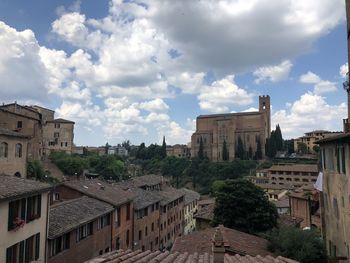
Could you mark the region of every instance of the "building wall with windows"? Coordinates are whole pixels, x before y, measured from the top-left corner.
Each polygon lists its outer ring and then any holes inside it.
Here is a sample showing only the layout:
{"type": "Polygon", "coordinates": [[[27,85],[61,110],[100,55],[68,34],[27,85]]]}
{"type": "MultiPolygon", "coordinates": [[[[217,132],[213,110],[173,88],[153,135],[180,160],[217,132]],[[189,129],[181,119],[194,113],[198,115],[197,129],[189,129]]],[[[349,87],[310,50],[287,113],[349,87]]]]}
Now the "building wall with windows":
{"type": "Polygon", "coordinates": [[[48,195],[48,191],[44,193],[34,194],[9,201],[0,201],[0,219],[1,217],[0,230],[1,235],[0,242],[0,262],[13,263],[17,263],[20,256],[21,257],[29,259],[27,260],[43,263],[45,262],[45,248],[47,232],[48,195]],[[28,208],[30,203],[32,204],[32,208],[28,208]],[[38,203],[40,203],[40,207],[38,211],[38,203]],[[30,211],[34,212],[32,215],[30,211]],[[21,208],[25,206],[27,208],[21,208]]]}
{"type": "Polygon", "coordinates": [[[251,146],[253,155],[256,153],[258,141],[260,141],[262,152],[264,156],[265,143],[266,139],[270,137],[271,128],[270,115],[270,96],[259,96],[259,111],[255,112],[237,113],[206,115],[198,116],[196,122],[196,129],[191,138],[191,156],[194,157],[198,156],[200,141],[202,138],[203,146],[203,153],[209,160],[220,161],[223,159],[223,148],[224,140],[226,143],[230,160],[235,159],[235,156],[238,140],[241,139],[246,152],[248,152],[251,146]]]}
{"type": "Polygon", "coordinates": [[[5,130],[0,128],[0,174],[13,175],[20,177],[27,177],[27,152],[29,137],[7,130],[5,130]]]}
{"type": "Polygon", "coordinates": [[[71,154],[73,150],[74,128],[74,122],[62,119],[55,119],[57,120],[47,121],[43,128],[43,135],[44,155],[48,156],[51,151],[63,151],[67,153],[71,154]]]}
{"type": "MultiPolygon", "coordinates": [[[[334,257],[347,257],[350,259],[350,216],[349,218],[350,205],[350,134],[344,134],[328,140],[326,139],[320,141],[322,161],[323,179],[323,220],[322,224],[324,225],[323,232],[323,236],[326,243],[329,256],[334,257]]],[[[343,262],[350,262],[350,260],[347,261],[340,261],[343,262]]]]}

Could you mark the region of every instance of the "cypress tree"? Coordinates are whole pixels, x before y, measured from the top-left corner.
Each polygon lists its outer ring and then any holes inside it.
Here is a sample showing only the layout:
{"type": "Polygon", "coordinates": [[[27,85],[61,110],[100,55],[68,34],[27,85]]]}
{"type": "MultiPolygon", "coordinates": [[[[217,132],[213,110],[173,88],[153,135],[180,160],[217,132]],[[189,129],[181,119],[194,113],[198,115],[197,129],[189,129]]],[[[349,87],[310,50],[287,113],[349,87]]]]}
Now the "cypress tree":
{"type": "Polygon", "coordinates": [[[240,136],[238,137],[237,146],[237,157],[243,160],[245,157],[245,151],[244,147],[243,142],[240,136]]]}
{"type": "Polygon", "coordinates": [[[166,147],[165,136],[163,136],[163,140],[161,154],[162,158],[165,158],[166,156],[166,147]]]}
{"type": "Polygon", "coordinates": [[[224,161],[225,161],[229,160],[229,153],[227,147],[226,140],[224,140],[223,144],[223,148],[222,157],[224,161]]]}
{"type": "Polygon", "coordinates": [[[275,133],[275,139],[276,147],[276,151],[280,151],[283,150],[283,140],[281,130],[279,124],[276,126],[275,133]]]}
{"type": "Polygon", "coordinates": [[[200,142],[198,154],[198,158],[200,159],[204,159],[204,154],[203,150],[204,152],[203,145],[203,141],[201,136],[200,138],[200,142]]]}
{"type": "Polygon", "coordinates": [[[260,140],[258,137],[257,143],[256,158],[258,160],[262,159],[262,149],[260,140]]]}

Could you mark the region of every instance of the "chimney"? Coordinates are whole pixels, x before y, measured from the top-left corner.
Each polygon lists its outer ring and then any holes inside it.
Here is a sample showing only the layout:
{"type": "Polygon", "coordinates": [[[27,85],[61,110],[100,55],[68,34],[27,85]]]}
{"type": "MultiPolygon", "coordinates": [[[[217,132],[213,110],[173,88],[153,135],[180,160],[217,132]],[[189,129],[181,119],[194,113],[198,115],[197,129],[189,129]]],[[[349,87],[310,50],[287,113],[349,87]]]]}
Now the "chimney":
{"type": "Polygon", "coordinates": [[[212,248],[213,256],[214,260],[213,263],[224,263],[225,249],[224,242],[222,234],[219,228],[223,226],[221,224],[220,226],[216,228],[214,236],[212,240],[212,248]]]}

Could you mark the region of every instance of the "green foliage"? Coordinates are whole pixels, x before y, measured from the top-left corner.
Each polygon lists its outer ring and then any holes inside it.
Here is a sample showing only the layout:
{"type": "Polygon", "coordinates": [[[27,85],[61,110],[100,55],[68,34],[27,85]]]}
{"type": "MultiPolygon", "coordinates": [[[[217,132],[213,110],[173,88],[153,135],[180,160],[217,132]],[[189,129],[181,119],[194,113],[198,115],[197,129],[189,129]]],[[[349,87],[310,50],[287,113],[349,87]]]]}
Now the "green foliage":
{"type": "Polygon", "coordinates": [[[284,148],[287,150],[288,154],[291,154],[295,152],[294,145],[294,139],[289,139],[291,140],[285,140],[284,143],[284,148]]]}
{"type": "Polygon", "coordinates": [[[142,160],[150,160],[155,158],[158,159],[162,159],[166,157],[166,148],[163,148],[163,146],[160,146],[156,144],[152,144],[147,147],[142,142],[138,149],[136,154],[136,158],[142,160]]]}
{"type": "Polygon", "coordinates": [[[40,161],[36,160],[28,160],[27,165],[27,176],[28,178],[32,178],[41,181],[43,181],[45,177],[45,173],[42,165],[40,161]]]}
{"type": "Polygon", "coordinates": [[[163,140],[161,152],[161,157],[164,158],[167,156],[166,149],[165,135],[164,137],[163,135],[163,140]]]}
{"type": "Polygon", "coordinates": [[[64,174],[72,176],[73,175],[80,175],[82,174],[84,169],[88,168],[88,162],[84,158],[77,155],[70,155],[64,152],[54,152],[50,154],[50,158],[58,167],[64,174]]]}
{"type": "Polygon", "coordinates": [[[308,152],[307,147],[307,145],[306,144],[302,142],[298,142],[297,145],[297,149],[298,153],[302,154],[306,154],[308,152]]]}
{"type": "Polygon", "coordinates": [[[266,141],[265,148],[265,152],[268,157],[272,158],[276,156],[277,151],[280,151],[284,149],[284,144],[280,127],[281,126],[277,125],[275,131],[274,129],[271,133],[270,139],[269,137],[266,141]]]}
{"type": "Polygon", "coordinates": [[[229,159],[229,150],[228,152],[226,140],[224,140],[223,145],[223,151],[222,155],[223,161],[228,161],[229,159]]]}
{"type": "Polygon", "coordinates": [[[179,187],[180,182],[180,178],[183,177],[186,170],[189,165],[190,160],[186,158],[166,157],[163,161],[162,168],[161,166],[162,175],[167,176],[171,176],[173,179],[176,186],[177,187],[179,187]]]}
{"type": "Polygon", "coordinates": [[[129,140],[126,140],[122,142],[122,147],[123,147],[129,152],[130,152],[131,146],[131,144],[129,140]]]}
{"type": "Polygon", "coordinates": [[[215,193],[216,201],[214,213],[214,224],[222,224],[227,227],[236,229],[244,232],[253,233],[264,232],[276,226],[278,216],[276,207],[270,202],[268,200],[263,190],[247,180],[239,179],[237,180],[228,180],[223,184],[219,186],[215,193]]]}
{"type": "Polygon", "coordinates": [[[259,137],[257,140],[257,149],[255,154],[255,158],[253,159],[260,160],[261,160],[263,156],[262,152],[262,148],[261,143],[259,137]]]}
{"type": "Polygon", "coordinates": [[[103,179],[108,180],[116,180],[118,181],[122,179],[124,172],[124,163],[120,160],[116,159],[116,157],[112,155],[102,155],[104,156],[100,156],[100,157],[97,164],[93,169],[93,170],[101,175],[103,179]]]}
{"type": "Polygon", "coordinates": [[[202,160],[204,159],[204,151],[203,140],[201,136],[200,139],[200,143],[198,153],[198,158],[202,160]]]}
{"type": "Polygon", "coordinates": [[[236,157],[242,160],[246,159],[245,158],[245,151],[244,147],[243,142],[240,136],[239,135],[237,142],[236,153],[236,157]]]}
{"type": "Polygon", "coordinates": [[[299,261],[303,263],[312,263],[316,262],[320,263],[327,262],[327,258],[325,248],[322,239],[317,231],[312,229],[310,230],[302,230],[298,228],[286,227],[281,227],[281,228],[272,230],[268,236],[269,244],[268,248],[276,255],[280,255],[286,257],[299,261]]]}
{"type": "Polygon", "coordinates": [[[222,186],[225,185],[225,181],[223,180],[215,180],[212,184],[212,186],[211,191],[214,196],[216,196],[222,186]]]}
{"type": "Polygon", "coordinates": [[[320,147],[318,145],[314,145],[313,147],[313,151],[316,153],[318,153],[320,151],[320,147]]]}
{"type": "Polygon", "coordinates": [[[276,142],[275,145],[276,143],[276,150],[278,151],[282,151],[283,149],[283,139],[281,130],[279,124],[277,124],[275,131],[275,138],[274,138],[276,142]]]}

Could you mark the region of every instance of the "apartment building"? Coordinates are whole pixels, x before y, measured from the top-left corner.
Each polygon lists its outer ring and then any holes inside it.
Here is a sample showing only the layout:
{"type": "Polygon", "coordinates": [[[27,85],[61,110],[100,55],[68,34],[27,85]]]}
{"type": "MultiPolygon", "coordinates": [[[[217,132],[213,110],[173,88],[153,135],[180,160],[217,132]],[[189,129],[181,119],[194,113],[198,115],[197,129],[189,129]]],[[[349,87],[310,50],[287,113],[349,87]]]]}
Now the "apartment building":
{"type": "Polygon", "coordinates": [[[307,148],[307,152],[312,154],[316,154],[315,148],[316,149],[318,146],[316,142],[317,141],[321,139],[336,135],[341,134],[341,132],[334,132],[323,130],[316,130],[309,132],[305,133],[305,135],[296,139],[294,139],[294,149],[297,153],[298,149],[298,145],[301,143],[305,144],[307,148]]]}
{"type": "Polygon", "coordinates": [[[189,189],[184,188],[182,189],[185,194],[184,201],[184,209],[183,213],[184,217],[184,235],[186,235],[196,230],[196,219],[194,218],[194,214],[198,212],[198,202],[200,198],[200,194],[196,192],[189,189]]]}
{"type": "Polygon", "coordinates": [[[63,184],[55,188],[52,192],[52,198],[53,202],[60,202],[70,200],[84,196],[84,195],[107,203],[113,206],[114,210],[113,212],[112,229],[112,239],[111,250],[118,249],[131,249],[133,245],[133,200],[135,196],[132,192],[126,191],[118,185],[113,185],[97,179],[92,180],[73,180],[64,182],[63,184]]]}
{"type": "Polygon", "coordinates": [[[0,174],[13,175],[19,177],[27,177],[27,165],[28,145],[30,138],[29,136],[12,131],[8,129],[0,128],[0,174]]]}
{"type": "Polygon", "coordinates": [[[1,175],[0,178],[1,193],[0,194],[0,216],[1,220],[0,227],[0,262],[8,263],[27,262],[38,262],[42,263],[46,262],[45,257],[47,230],[49,192],[51,188],[50,185],[43,183],[18,177],[1,175]]]}
{"type": "Polygon", "coordinates": [[[290,184],[295,187],[299,187],[305,184],[311,183],[315,183],[317,179],[318,173],[318,169],[317,164],[277,164],[279,165],[274,165],[267,170],[269,182],[271,184],[282,185],[290,184]]]}
{"type": "Polygon", "coordinates": [[[112,231],[113,213],[114,209],[112,205],[87,196],[83,196],[74,199],[54,204],[50,209],[49,216],[48,250],[47,257],[47,262],[52,263],[80,263],[97,256],[110,251],[112,246],[112,231]]]}

